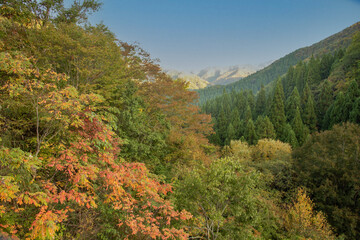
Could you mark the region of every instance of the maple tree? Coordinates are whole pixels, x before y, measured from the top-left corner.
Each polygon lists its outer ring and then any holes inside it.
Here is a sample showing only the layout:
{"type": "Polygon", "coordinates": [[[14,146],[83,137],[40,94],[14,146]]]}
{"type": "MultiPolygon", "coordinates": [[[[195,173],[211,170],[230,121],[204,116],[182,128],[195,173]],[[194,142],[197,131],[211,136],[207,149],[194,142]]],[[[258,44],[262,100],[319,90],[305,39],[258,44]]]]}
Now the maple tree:
{"type": "MultiPolygon", "coordinates": [[[[20,101],[28,103],[28,112],[34,116],[31,130],[36,142],[35,146],[27,148],[28,152],[15,148],[1,148],[1,183],[0,188],[1,232],[29,239],[43,239],[52,238],[60,232],[65,236],[79,237],[81,232],[88,231],[96,235],[102,227],[89,226],[87,217],[99,214],[98,205],[107,206],[120,214],[116,224],[118,232],[125,238],[131,239],[146,236],[153,238],[178,238],[185,239],[187,235],[184,229],[174,227],[174,221],[188,220],[192,216],[185,211],[178,212],[165,197],[171,190],[171,185],[161,183],[150,175],[144,164],[127,162],[118,158],[120,140],[104,122],[106,116],[96,113],[97,105],[102,101],[101,97],[94,94],[79,94],[74,87],[65,84],[67,77],[49,70],[42,72],[33,68],[30,59],[20,55],[3,52],[0,56],[1,73],[6,76],[1,89],[3,94],[2,105],[6,108],[7,104],[14,110],[20,101]],[[12,99],[11,105],[6,99],[12,99]],[[26,220],[21,218],[27,216],[26,220]]],[[[2,113],[2,119],[6,122],[10,116],[2,113]]]]}

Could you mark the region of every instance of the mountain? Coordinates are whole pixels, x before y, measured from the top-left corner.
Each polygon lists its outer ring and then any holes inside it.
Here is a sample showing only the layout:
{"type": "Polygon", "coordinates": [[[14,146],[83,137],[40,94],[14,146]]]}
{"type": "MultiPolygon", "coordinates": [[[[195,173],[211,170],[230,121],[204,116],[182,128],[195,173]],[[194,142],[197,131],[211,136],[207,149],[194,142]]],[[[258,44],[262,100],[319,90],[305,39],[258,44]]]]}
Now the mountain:
{"type": "Polygon", "coordinates": [[[246,65],[235,65],[237,66],[233,66],[225,68],[220,68],[212,67],[206,68],[200,71],[197,75],[202,78],[206,80],[213,85],[225,85],[239,80],[245,77],[246,77],[260,69],[258,66],[246,65]]]}
{"type": "Polygon", "coordinates": [[[180,78],[188,82],[190,89],[200,89],[204,88],[208,86],[217,85],[224,85],[232,83],[250,75],[254,73],[258,70],[265,66],[263,64],[258,66],[248,65],[240,65],[232,66],[224,68],[214,67],[209,67],[201,70],[197,73],[187,73],[174,70],[170,70],[165,72],[174,79],[180,78]]]}
{"type": "Polygon", "coordinates": [[[179,71],[173,70],[171,70],[166,72],[171,78],[176,79],[182,79],[189,83],[189,89],[199,89],[207,87],[207,86],[211,84],[206,80],[202,78],[195,74],[191,73],[184,73],[179,71]]]}
{"type": "Polygon", "coordinates": [[[349,46],[355,33],[360,31],[360,22],[358,22],[340,32],[333,35],[321,41],[310,46],[299,49],[277,60],[268,66],[257,72],[225,86],[211,86],[204,89],[197,90],[200,98],[200,104],[204,104],[207,100],[215,98],[223,93],[224,89],[229,92],[233,90],[238,91],[244,89],[249,89],[256,92],[260,89],[261,85],[266,85],[273,81],[288,71],[289,67],[294,66],[297,62],[308,59],[312,56],[320,56],[326,53],[332,53],[339,49],[344,49],[349,46]]]}

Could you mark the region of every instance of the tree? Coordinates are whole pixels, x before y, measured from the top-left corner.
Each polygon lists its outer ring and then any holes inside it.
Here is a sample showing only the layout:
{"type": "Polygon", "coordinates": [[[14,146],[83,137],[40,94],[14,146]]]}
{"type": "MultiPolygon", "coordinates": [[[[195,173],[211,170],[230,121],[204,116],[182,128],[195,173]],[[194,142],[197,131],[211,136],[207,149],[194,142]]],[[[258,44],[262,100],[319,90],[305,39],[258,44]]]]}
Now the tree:
{"type": "Polygon", "coordinates": [[[283,97],[284,95],[281,82],[282,81],[278,80],[276,86],[275,91],[272,102],[270,114],[270,119],[274,127],[277,137],[277,138],[281,140],[285,138],[284,133],[285,125],[286,123],[286,119],[284,110],[284,106],[283,97]]]}
{"type": "Polygon", "coordinates": [[[308,84],[312,85],[315,84],[320,84],[318,83],[322,80],[321,76],[320,67],[320,63],[318,59],[316,59],[312,56],[309,61],[308,66],[307,79],[306,79],[308,84]]]}
{"type": "Polygon", "coordinates": [[[336,237],[322,212],[316,212],[314,208],[315,207],[312,201],[307,195],[305,190],[299,188],[297,192],[296,198],[293,202],[289,209],[288,214],[285,219],[285,225],[288,232],[293,237],[290,239],[296,239],[300,237],[308,239],[319,239],[317,240],[326,239],[336,239],[336,237]]]}
{"type": "Polygon", "coordinates": [[[345,96],[345,101],[346,103],[344,107],[343,105],[344,110],[343,110],[345,115],[344,119],[349,120],[350,118],[350,114],[353,109],[356,99],[360,97],[360,90],[356,81],[354,80],[353,79],[350,83],[350,85],[347,90],[345,96]]]}
{"type": "Polygon", "coordinates": [[[306,130],[304,126],[300,115],[300,111],[299,108],[297,108],[295,113],[295,117],[292,119],[291,124],[292,128],[294,132],[298,142],[300,146],[304,143],[308,135],[306,130]]]}
{"type": "Polygon", "coordinates": [[[227,131],[227,136],[226,140],[225,145],[229,145],[231,140],[235,139],[236,133],[235,135],[235,130],[231,122],[228,126],[227,131]]]}
{"type": "Polygon", "coordinates": [[[293,148],[295,148],[299,146],[299,144],[297,140],[296,135],[290,124],[286,123],[288,124],[285,124],[284,133],[284,140],[285,142],[290,144],[293,148]]]}
{"type": "Polygon", "coordinates": [[[353,104],[352,111],[350,113],[350,121],[354,123],[358,123],[359,125],[360,121],[360,97],[358,98],[357,98],[355,102],[353,104]]]}
{"type": "Polygon", "coordinates": [[[296,86],[296,80],[294,74],[295,72],[294,67],[291,66],[286,74],[286,76],[284,80],[284,89],[286,98],[288,98],[292,92],[293,90],[296,86]]]}
{"type": "Polygon", "coordinates": [[[350,123],[344,123],[341,125],[336,125],[330,130],[317,134],[313,134],[307,142],[301,147],[295,150],[293,155],[298,184],[302,185],[308,189],[309,193],[317,207],[327,215],[330,223],[338,234],[345,234],[348,239],[358,239],[360,235],[359,226],[359,206],[358,190],[360,185],[358,157],[360,137],[360,126],[350,123]]]}
{"type": "Polygon", "coordinates": [[[276,137],[275,131],[273,125],[268,117],[266,115],[265,117],[259,116],[257,119],[255,124],[256,128],[256,134],[258,138],[259,139],[268,138],[275,139],[276,137]]]}
{"type": "Polygon", "coordinates": [[[239,138],[240,136],[241,129],[242,127],[242,121],[241,123],[239,112],[237,108],[235,108],[231,113],[231,117],[230,121],[233,126],[235,133],[235,138],[239,138]]]}
{"type": "MultiPolygon", "coordinates": [[[[208,141],[207,136],[213,133],[211,121],[211,116],[200,113],[199,107],[193,104],[197,97],[197,93],[187,90],[186,83],[182,81],[174,81],[165,75],[160,75],[153,81],[145,82],[139,85],[140,89],[139,93],[144,99],[145,103],[149,104],[148,113],[162,113],[170,125],[169,134],[167,139],[168,149],[168,153],[165,157],[166,161],[173,164],[173,171],[184,169],[183,167],[195,165],[199,162],[210,162],[206,149],[211,146],[208,141]]],[[[224,130],[223,135],[219,136],[223,144],[226,138],[227,124],[230,118],[223,113],[225,125],[217,125],[224,130]]]]}
{"type": "Polygon", "coordinates": [[[294,79],[295,77],[296,86],[299,92],[302,93],[305,86],[306,78],[306,73],[307,71],[306,64],[305,64],[301,61],[295,66],[294,79]]]}
{"type": "MultiPolygon", "coordinates": [[[[32,117],[26,119],[27,124],[18,126],[23,134],[25,144],[18,144],[13,148],[10,141],[0,146],[0,227],[0,234],[6,233],[22,239],[53,239],[58,237],[84,239],[104,234],[108,222],[118,238],[174,238],[187,239],[184,227],[180,227],[182,221],[192,217],[186,212],[176,211],[166,197],[172,186],[162,183],[148,171],[144,164],[126,162],[118,157],[120,140],[106,123],[110,120],[98,105],[104,101],[101,96],[94,94],[79,94],[75,88],[66,84],[67,76],[48,69],[43,71],[34,67],[31,60],[18,53],[1,52],[0,57],[2,81],[0,102],[6,108],[0,112],[3,122],[21,121],[16,114],[18,110],[32,117]],[[103,208],[110,209],[111,215],[104,214],[103,208]]],[[[8,137],[15,129],[5,125],[5,133],[8,137]]]]}
{"type": "Polygon", "coordinates": [[[244,116],[244,120],[246,126],[251,119],[252,121],[252,113],[251,108],[248,104],[246,107],[245,115],[244,116]]]}
{"type": "Polygon", "coordinates": [[[258,206],[256,197],[258,181],[258,175],[254,172],[245,172],[239,161],[235,161],[230,158],[224,158],[213,161],[210,166],[195,170],[187,173],[182,180],[177,183],[176,194],[176,201],[179,208],[184,208],[192,213],[195,227],[190,230],[192,236],[200,238],[213,239],[248,239],[253,237],[257,219],[256,213],[258,206]]]}
{"type": "Polygon", "coordinates": [[[250,119],[247,124],[246,127],[244,134],[244,136],[247,142],[252,145],[253,144],[255,144],[258,138],[256,134],[255,127],[253,121],[250,119]]]}
{"type": "Polygon", "coordinates": [[[314,103],[312,95],[310,95],[309,94],[308,99],[305,104],[305,106],[303,112],[303,118],[304,124],[308,126],[310,131],[311,132],[312,132],[316,131],[317,121],[314,105],[314,103]]]}
{"type": "Polygon", "coordinates": [[[256,118],[261,115],[264,115],[266,110],[266,94],[264,86],[262,85],[260,90],[257,96],[255,108],[255,118],[256,118]]]}
{"type": "Polygon", "coordinates": [[[225,142],[227,135],[227,125],[228,127],[227,120],[225,114],[225,112],[221,109],[215,125],[216,133],[219,137],[220,142],[218,143],[221,145],[223,145],[225,142]]]}
{"type": "MultiPolygon", "coordinates": [[[[88,15],[93,12],[98,11],[101,5],[97,0],[74,1],[70,7],[66,8],[64,5],[63,0],[53,0],[29,1],[8,0],[4,4],[2,11],[7,17],[11,18],[15,15],[16,16],[25,16],[30,17],[37,22],[37,24],[45,25],[51,21],[58,22],[77,23],[81,23],[87,20],[88,15]]],[[[18,20],[19,18],[15,19],[18,20]]]]}
{"type": "Polygon", "coordinates": [[[325,80],[322,84],[320,93],[319,98],[316,102],[317,103],[316,105],[318,124],[320,124],[320,128],[323,129],[323,122],[326,112],[332,103],[333,102],[333,98],[331,84],[328,80],[325,80]]]}
{"type": "Polygon", "coordinates": [[[301,109],[301,105],[299,91],[298,93],[297,87],[295,87],[286,102],[286,113],[287,119],[288,121],[292,121],[295,117],[297,108],[301,109]]]}

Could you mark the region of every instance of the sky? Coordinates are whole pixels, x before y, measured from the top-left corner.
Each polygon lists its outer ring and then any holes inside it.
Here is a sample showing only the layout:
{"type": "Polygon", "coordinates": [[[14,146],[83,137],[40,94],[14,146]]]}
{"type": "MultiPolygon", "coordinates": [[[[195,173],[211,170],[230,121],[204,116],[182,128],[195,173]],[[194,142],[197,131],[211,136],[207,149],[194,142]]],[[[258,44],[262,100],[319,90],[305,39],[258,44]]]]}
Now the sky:
{"type": "Polygon", "coordinates": [[[256,65],[275,60],[299,48],[308,46],[342,30],[360,20],[360,0],[102,0],[103,4],[101,10],[91,15],[89,19],[90,23],[94,24],[102,22],[121,40],[130,43],[137,43],[154,58],[158,58],[163,69],[195,72],[207,67],[224,67],[236,65],[256,65]]]}

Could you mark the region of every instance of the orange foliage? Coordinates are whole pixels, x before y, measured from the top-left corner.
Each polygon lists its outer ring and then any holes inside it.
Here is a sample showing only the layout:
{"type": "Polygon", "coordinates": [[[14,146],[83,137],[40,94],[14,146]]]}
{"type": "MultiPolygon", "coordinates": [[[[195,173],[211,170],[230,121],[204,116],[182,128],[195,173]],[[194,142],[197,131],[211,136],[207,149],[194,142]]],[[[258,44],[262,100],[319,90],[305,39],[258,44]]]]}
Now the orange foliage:
{"type": "Polygon", "coordinates": [[[184,163],[188,163],[193,161],[200,160],[207,163],[210,161],[204,150],[204,147],[209,145],[206,136],[211,134],[213,132],[210,115],[200,113],[200,109],[194,104],[197,99],[197,95],[195,92],[187,90],[187,86],[185,82],[179,80],[175,81],[165,75],[161,75],[156,80],[147,82],[141,84],[141,93],[150,104],[149,111],[160,111],[171,124],[170,132],[168,140],[175,150],[167,156],[167,161],[175,161],[184,163]]]}
{"type": "Polygon", "coordinates": [[[100,116],[94,112],[95,104],[100,101],[99,97],[93,94],[79,95],[75,89],[70,87],[59,88],[61,82],[66,81],[66,77],[55,73],[49,70],[42,73],[32,68],[29,59],[3,54],[0,58],[0,66],[3,71],[14,76],[7,79],[1,90],[11,98],[31,100],[36,111],[37,120],[37,150],[35,156],[17,149],[0,148],[0,168],[1,172],[0,185],[0,233],[8,233],[14,237],[21,236],[30,239],[53,239],[62,226],[66,227],[69,220],[81,221],[82,217],[78,210],[85,209],[96,211],[99,204],[110,206],[115,212],[121,213],[122,218],[118,220],[118,230],[123,235],[125,239],[137,237],[157,239],[187,239],[187,234],[184,228],[175,228],[174,222],[183,221],[192,217],[187,211],[175,211],[170,201],[164,199],[171,190],[171,185],[163,184],[150,175],[144,164],[138,163],[129,163],[118,158],[120,140],[103,121],[104,116],[100,116]],[[41,136],[40,132],[48,133],[41,136]],[[27,218],[21,217],[26,213],[27,218]]]}

